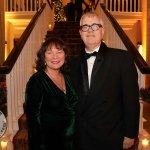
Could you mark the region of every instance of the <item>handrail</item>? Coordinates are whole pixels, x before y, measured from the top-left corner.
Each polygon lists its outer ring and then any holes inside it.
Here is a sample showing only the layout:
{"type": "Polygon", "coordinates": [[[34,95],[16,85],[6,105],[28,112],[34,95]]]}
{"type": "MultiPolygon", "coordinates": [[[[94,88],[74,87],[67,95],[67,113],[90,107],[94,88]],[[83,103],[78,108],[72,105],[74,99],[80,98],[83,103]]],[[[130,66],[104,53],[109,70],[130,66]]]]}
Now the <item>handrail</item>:
{"type": "Polygon", "coordinates": [[[98,4],[99,4],[99,0],[97,0],[97,2],[95,4],[94,11],[96,9],[98,4]]]}
{"type": "Polygon", "coordinates": [[[52,5],[49,0],[47,0],[47,2],[52,10],[52,7],[53,9],[52,5]]]}
{"type": "Polygon", "coordinates": [[[141,73],[146,74],[150,74],[150,68],[146,62],[140,54],[129,38],[120,26],[116,20],[109,12],[106,8],[104,4],[100,4],[101,7],[108,18],[116,31],[120,37],[122,41],[128,50],[131,54],[136,64],[141,72],[141,73]]]}
{"type": "Polygon", "coordinates": [[[2,65],[1,67],[0,65],[0,74],[8,74],[10,72],[14,65],[18,57],[21,52],[23,47],[27,40],[30,34],[36,23],[38,19],[38,18],[44,9],[46,5],[46,3],[44,3],[39,11],[37,11],[37,12],[34,16],[29,24],[21,36],[15,47],[13,48],[6,60],[2,65]]]}

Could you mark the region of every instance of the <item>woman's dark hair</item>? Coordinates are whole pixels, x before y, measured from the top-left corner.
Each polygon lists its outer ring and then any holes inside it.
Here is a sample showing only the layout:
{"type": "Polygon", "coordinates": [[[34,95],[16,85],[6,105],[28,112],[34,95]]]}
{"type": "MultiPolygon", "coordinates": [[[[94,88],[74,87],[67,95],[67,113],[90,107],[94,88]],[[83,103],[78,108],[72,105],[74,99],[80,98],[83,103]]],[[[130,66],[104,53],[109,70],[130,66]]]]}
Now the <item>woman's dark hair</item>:
{"type": "Polygon", "coordinates": [[[45,61],[45,53],[48,47],[56,46],[56,48],[61,49],[63,49],[65,53],[65,62],[61,68],[62,73],[63,72],[67,72],[69,71],[68,62],[69,58],[68,53],[69,51],[63,40],[59,38],[47,38],[43,43],[37,53],[36,66],[37,67],[35,67],[37,71],[45,70],[46,66],[45,61]]]}

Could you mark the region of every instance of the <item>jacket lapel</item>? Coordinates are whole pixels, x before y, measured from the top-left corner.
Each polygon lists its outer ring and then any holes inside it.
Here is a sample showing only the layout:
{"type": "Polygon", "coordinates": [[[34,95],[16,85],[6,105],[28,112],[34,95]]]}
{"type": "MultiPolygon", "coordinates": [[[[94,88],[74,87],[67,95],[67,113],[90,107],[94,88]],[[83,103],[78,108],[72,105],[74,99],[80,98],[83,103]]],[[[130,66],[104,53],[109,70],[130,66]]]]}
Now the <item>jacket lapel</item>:
{"type": "Polygon", "coordinates": [[[87,64],[86,60],[84,58],[81,63],[81,69],[83,81],[83,87],[85,94],[86,96],[89,89],[88,77],[87,64]]]}
{"type": "Polygon", "coordinates": [[[93,81],[101,81],[101,86],[104,82],[104,80],[106,76],[106,70],[104,70],[104,68],[106,69],[108,67],[110,63],[108,63],[106,68],[105,67],[101,67],[103,64],[105,56],[107,52],[107,48],[108,49],[106,45],[103,43],[101,43],[101,46],[96,57],[96,58],[92,71],[91,80],[91,84],[90,89],[93,88],[94,85],[96,85],[98,84],[93,81]],[[95,80],[95,78],[99,78],[101,80],[95,80]]]}
{"type": "Polygon", "coordinates": [[[91,84],[92,82],[94,77],[101,66],[102,65],[103,57],[99,52],[96,57],[96,59],[94,63],[93,70],[92,68],[91,80],[91,84]]]}
{"type": "Polygon", "coordinates": [[[87,66],[87,62],[83,57],[84,54],[82,54],[81,69],[83,81],[83,87],[85,95],[86,95],[90,92],[87,91],[92,88],[93,88],[94,85],[98,85],[95,83],[96,81],[95,79],[98,72],[98,78],[102,79],[101,80],[101,84],[105,83],[104,82],[104,81],[106,74],[105,75],[106,70],[103,70],[103,67],[101,67],[104,60],[105,54],[107,53],[107,49],[108,49],[106,45],[102,42],[100,48],[96,57],[96,59],[92,70],[91,79],[91,84],[89,89],[88,76],[87,66]]]}

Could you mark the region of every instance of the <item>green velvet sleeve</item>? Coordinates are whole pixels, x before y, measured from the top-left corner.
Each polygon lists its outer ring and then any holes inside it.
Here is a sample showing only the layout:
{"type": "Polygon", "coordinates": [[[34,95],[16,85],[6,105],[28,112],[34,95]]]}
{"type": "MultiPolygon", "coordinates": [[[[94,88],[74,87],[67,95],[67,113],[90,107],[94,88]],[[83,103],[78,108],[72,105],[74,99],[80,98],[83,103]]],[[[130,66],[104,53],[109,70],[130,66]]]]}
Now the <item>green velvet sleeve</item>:
{"type": "Polygon", "coordinates": [[[30,150],[43,150],[42,146],[41,131],[40,117],[40,113],[42,102],[42,95],[43,91],[42,87],[40,83],[40,79],[36,78],[38,77],[33,75],[28,82],[26,87],[25,98],[26,111],[27,119],[28,130],[29,138],[29,146],[30,150]]]}

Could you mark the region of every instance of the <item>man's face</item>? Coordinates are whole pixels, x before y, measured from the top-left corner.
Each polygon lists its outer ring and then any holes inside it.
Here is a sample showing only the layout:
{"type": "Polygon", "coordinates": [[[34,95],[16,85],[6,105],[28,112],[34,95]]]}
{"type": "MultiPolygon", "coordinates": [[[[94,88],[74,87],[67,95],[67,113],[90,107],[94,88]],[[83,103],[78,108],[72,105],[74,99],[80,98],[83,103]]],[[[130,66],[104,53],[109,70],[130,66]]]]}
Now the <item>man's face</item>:
{"type": "MultiPolygon", "coordinates": [[[[79,32],[83,41],[84,42],[87,49],[87,50],[92,51],[99,46],[100,46],[101,41],[104,33],[104,31],[103,27],[100,27],[96,30],[95,31],[90,27],[88,31],[82,31],[80,28],[79,32]]],[[[81,26],[86,25],[91,26],[89,25],[97,24],[101,24],[100,21],[100,20],[97,16],[91,17],[86,16],[82,19],[81,24],[81,26]]]]}

